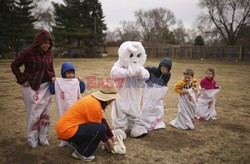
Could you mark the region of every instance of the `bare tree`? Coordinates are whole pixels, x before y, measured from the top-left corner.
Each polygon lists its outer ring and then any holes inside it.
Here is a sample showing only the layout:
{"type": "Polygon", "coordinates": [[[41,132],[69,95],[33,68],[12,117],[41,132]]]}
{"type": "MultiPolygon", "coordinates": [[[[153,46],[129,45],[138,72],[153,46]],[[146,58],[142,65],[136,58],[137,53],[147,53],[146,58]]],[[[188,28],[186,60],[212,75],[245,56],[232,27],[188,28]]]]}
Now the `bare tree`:
{"type": "Polygon", "coordinates": [[[195,37],[200,34],[198,30],[194,28],[190,29],[186,29],[186,38],[185,36],[186,44],[188,44],[193,45],[194,43],[195,37]]]}
{"type": "Polygon", "coordinates": [[[54,23],[53,13],[53,9],[52,11],[51,7],[48,7],[48,8],[41,10],[36,13],[36,17],[39,21],[39,24],[38,22],[37,27],[44,28],[50,31],[51,31],[51,28],[54,23]]]}
{"type": "Polygon", "coordinates": [[[136,22],[141,26],[143,34],[144,41],[152,41],[165,42],[168,40],[172,40],[172,34],[169,29],[170,29],[171,26],[175,24],[176,21],[175,18],[174,14],[170,10],[162,8],[154,8],[156,9],[147,10],[145,11],[141,9],[135,12],[136,22]]]}
{"type": "Polygon", "coordinates": [[[46,0],[33,0],[33,3],[35,7],[33,11],[33,13],[34,17],[38,20],[35,24],[35,27],[39,29],[43,29],[44,28],[50,31],[51,31],[51,28],[54,23],[53,12],[52,5],[51,7],[50,1],[46,0]]]}
{"type": "MultiPolygon", "coordinates": [[[[226,43],[224,42],[223,44],[223,39],[219,32],[217,28],[210,23],[211,24],[207,24],[203,22],[196,22],[198,23],[194,24],[194,28],[195,28],[197,32],[196,36],[201,35],[203,37],[206,44],[207,45],[217,45],[222,44],[222,45],[226,43]]],[[[193,39],[194,41],[194,38],[193,39]]]]}
{"type": "Polygon", "coordinates": [[[120,27],[118,27],[112,32],[107,33],[107,40],[112,41],[122,41],[122,42],[130,40],[131,41],[135,40],[137,41],[141,41],[142,39],[140,35],[140,33],[137,26],[136,27],[136,23],[131,21],[121,21],[120,23],[120,27]],[[108,36],[111,35],[113,36],[108,36]]]}
{"type": "Polygon", "coordinates": [[[138,27],[135,22],[129,21],[121,21],[120,23],[122,28],[119,30],[121,30],[120,35],[121,33],[120,37],[121,35],[121,41],[133,40],[136,41],[134,40],[140,41],[141,39],[140,33],[138,29],[138,27]]]}
{"type": "Polygon", "coordinates": [[[243,33],[242,31],[242,35],[239,39],[237,43],[238,45],[249,46],[250,44],[250,24],[248,27],[244,28],[243,33]]]}
{"type": "Polygon", "coordinates": [[[108,29],[106,33],[106,42],[114,42],[118,40],[119,39],[116,34],[115,31],[112,31],[108,29]]]}
{"type": "Polygon", "coordinates": [[[175,41],[179,44],[183,44],[187,41],[186,40],[187,35],[186,30],[181,20],[177,23],[177,27],[173,29],[173,33],[175,38],[175,41]]]}
{"type": "Polygon", "coordinates": [[[250,14],[250,0],[200,0],[199,4],[201,8],[205,9],[207,10],[207,14],[205,14],[201,15],[199,20],[201,24],[208,24],[212,22],[215,27],[223,38],[227,45],[234,45],[237,41],[245,27],[249,24],[250,14]]]}

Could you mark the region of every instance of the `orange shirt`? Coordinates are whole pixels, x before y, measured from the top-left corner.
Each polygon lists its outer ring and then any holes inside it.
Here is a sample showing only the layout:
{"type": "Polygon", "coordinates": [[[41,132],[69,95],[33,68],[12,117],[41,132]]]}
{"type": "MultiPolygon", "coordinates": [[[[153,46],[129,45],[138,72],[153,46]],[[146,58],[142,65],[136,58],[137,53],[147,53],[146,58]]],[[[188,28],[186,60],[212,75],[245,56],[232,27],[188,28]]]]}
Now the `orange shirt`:
{"type": "Polygon", "coordinates": [[[59,120],[56,126],[56,130],[58,138],[61,139],[68,139],[74,136],[77,131],[80,124],[88,123],[92,122],[93,123],[101,123],[102,118],[103,118],[101,102],[97,99],[90,95],[85,97],[84,97],[79,100],[69,108],[59,120]]]}
{"type": "Polygon", "coordinates": [[[178,81],[178,82],[175,86],[175,91],[180,94],[184,93],[183,88],[188,89],[193,87],[196,91],[196,84],[197,80],[194,78],[192,78],[192,82],[189,83],[184,80],[182,80],[178,81]]]}

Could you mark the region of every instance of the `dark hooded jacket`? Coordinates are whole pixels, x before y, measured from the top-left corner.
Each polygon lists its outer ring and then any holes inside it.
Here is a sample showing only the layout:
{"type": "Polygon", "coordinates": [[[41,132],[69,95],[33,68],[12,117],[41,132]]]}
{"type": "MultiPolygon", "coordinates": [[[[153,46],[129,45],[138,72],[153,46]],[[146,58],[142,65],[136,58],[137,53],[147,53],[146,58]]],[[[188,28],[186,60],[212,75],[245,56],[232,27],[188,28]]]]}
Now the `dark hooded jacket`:
{"type": "Polygon", "coordinates": [[[31,45],[20,52],[19,56],[12,62],[11,67],[13,73],[16,77],[17,81],[20,85],[24,84],[27,80],[29,82],[30,86],[33,90],[39,90],[41,83],[51,81],[54,76],[55,78],[55,74],[53,66],[53,57],[51,52],[51,48],[53,44],[52,39],[52,38],[49,32],[45,30],[41,30],[37,35],[35,39],[31,45]],[[49,50],[45,52],[39,49],[42,42],[47,41],[45,40],[50,40],[50,45],[49,50]],[[20,68],[23,64],[24,66],[24,70],[25,71],[21,72],[20,68]]]}
{"type": "Polygon", "coordinates": [[[165,59],[162,59],[158,67],[146,67],[146,68],[149,72],[150,76],[149,80],[145,81],[148,83],[153,83],[157,84],[161,86],[167,86],[168,82],[169,81],[171,76],[171,72],[170,71],[172,67],[172,63],[171,59],[167,58],[163,58],[165,59]],[[166,74],[162,74],[161,70],[160,70],[162,66],[167,67],[168,69],[168,73],[166,74]]]}
{"type": "MultiPolygon", "coordinates": [[[[73,64],[74,63],[68,62],[66,62],[62,65],[61,70],[61,75],[63,78],[67,78],[65,76],[65,72],[71,70],[73,70],[75,74],[75,68],[73,64]]],[[[50,83],[49,89],[51,94],[55,94],[55,88],[54,83],[50,83]]],[[[80,93],[83,93],[85,90],[85,84],[82,80],[80,83],[80,93]]]]}

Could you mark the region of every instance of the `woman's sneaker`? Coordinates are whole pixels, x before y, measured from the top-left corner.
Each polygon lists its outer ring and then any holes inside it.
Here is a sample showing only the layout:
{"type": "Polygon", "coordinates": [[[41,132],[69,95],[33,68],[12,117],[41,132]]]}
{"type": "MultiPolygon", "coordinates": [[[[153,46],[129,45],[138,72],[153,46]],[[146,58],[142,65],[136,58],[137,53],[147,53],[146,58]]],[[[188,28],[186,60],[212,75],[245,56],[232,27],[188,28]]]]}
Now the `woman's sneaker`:
{"type": "Polygon", "coordinates": [[[57,146],[62,147],[63,147],[67,146],[68,142],[66,141],[61,141],[59,145],[57,146]]]}
{"type": "Polygon", "coordinates": [[[85,157],[80,154],[80,153],[75,150],[72,154],[73,157],[77,159],[80,159],[84,161],[91,161],[95,159],[95,156],[94,155],[88,156],[90,157],[85,157]]]}

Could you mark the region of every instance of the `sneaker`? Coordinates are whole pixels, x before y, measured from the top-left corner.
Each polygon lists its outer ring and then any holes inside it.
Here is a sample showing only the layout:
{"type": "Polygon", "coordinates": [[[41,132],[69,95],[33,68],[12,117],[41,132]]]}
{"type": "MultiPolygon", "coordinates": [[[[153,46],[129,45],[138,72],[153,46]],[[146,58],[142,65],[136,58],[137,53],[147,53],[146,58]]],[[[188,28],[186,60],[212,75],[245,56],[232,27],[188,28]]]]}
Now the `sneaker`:
{"type": "Polygon", "coordinates": [[[68,142],[66,141],[61,141],[59,145],[57,146],[62,147],[63,147],[67,146],[68,142]]]}
{"type": "Polygon", "coordinates": [[[72,158],[73,157],[77,159],[80,159],[84,161],[91,161],[95,159],[95,157],[96,156],[92,155],[88,157],[85,157],[80,154],[80,153],[75,150],[72,154],[72,158]]]}

